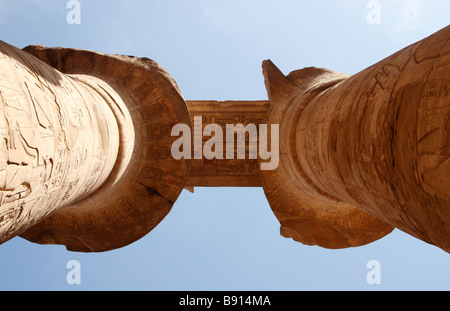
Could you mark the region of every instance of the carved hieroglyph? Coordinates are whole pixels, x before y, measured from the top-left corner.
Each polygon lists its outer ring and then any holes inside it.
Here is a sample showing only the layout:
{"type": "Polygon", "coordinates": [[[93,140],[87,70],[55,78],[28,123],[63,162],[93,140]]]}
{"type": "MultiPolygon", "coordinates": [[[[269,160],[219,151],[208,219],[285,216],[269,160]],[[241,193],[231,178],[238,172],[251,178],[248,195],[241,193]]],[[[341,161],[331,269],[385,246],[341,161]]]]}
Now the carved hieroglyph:
{"type": "MultiPolygon", "coordinates": [[[[193,159],[191,162],[191,168],[189,177],[187,183],[187,187],[261,187],[260,171],[257,159],[249,159],[248,155],[245,159],[237,159],[236,155],[233,159],[214,159],[210,160],[206,159],[193,159]]],[[[268,111],[269,105],[268,101],[226,101],[222,102],[212,101],[187,101],[187,106],[192,118],[195,116],[201,116],[203,120],[203,127],[209,124],[218,124],[224,129],[227,124],[232,125],[241,124],[245,126],[252,124],[258,126],[265,121],[265,117],[268,111]]],[[[203,143],[210,138],[203,137],[203,143]]],[[[235,145],[235,155],[237,152],[237,145],[235,145]]],[[[248,152],[248,143],[246,146],[248,152]]]]}
{"type": "Polygon", "coordinates": [[[28,47],[21,51],[4,43],[0,43],[0,89],[2,149],[0,153],[1,198],[0,213],[0,244],[17,235],[37,243],[66,245],[69,250],[89,252],[110,250],[128,245],[150,232],[168,213],[182,190],[199,186],[216,187],[263,187],[270,205],[281,226],[281,234],[302,243],[335,249],[365,245],[381,238],[397,228],[450,253],[450,26],[406,48],[353,76],[313,67],[295,71],[286,76],[269,60],[262,64],[269,100],[257,101],[185,101],[176,83],[162,67],[150,60],[63,48],[28,47]],[[170,148],[177,138],[170,135],[173,125],[186,124],[191,129],[195,116],[201,116],[204,124],[279,124],[279,166],[274,170],[260,171],[261,159],[173,159],[170,148]]]}

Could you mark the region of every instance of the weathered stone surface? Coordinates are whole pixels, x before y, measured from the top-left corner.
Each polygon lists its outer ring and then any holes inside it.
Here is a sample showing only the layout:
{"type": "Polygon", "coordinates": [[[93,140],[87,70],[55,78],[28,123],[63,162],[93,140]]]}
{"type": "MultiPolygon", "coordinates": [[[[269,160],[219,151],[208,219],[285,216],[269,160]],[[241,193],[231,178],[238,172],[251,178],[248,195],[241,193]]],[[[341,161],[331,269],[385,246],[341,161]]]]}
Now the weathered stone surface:
{"type": "Polygon", "coordinates": [[[88,85],[95,85],[102,89],[120,104],[120,99],[106,83],[94,77],[68,77],[43,64],[27,53],[0,42],[0,126],[2,147],[0,152],[1,160],[1,179],[0,242],[4,242],[29,227],[38,223],[61,207],[72,203],[95,192],[106,180],[113,168],[119,149],[119,130],[115,118],[109,105],[117,105],[88,85]]]}
{"type": "Polygon", "coordinates": [[[265,61],[263,66],[270,102],[270,109],[268,113],[266,123],[281,124],[280,135],[280,165],[275,171],[262,171],[262,182],[265,193],[271,207],[281,224],[281,234],[304,244],[313,245],[334,249],[365,245],[383,237],[392,231],[393,227],[356,207],[327,194],[310,179],[300,163],[297,153],[297,148],[299,141],[297,134],[297,126],[305,109],[315,97],[325,90],[348,78],[348,75],[333,72],[325,69],[313,68],[306,68],[284,76],[271,61],[265,61]]]}
{"type": "MultiPolygon", "coordinates": [[[[50,148],[54,166],[53,175],[43,177],[58,180],[61,194],[56,195],[48,189],[46,179],[36,184],[47,189],[42,195],[35,194],[40,201],[27,209],[32,212],[44,210],[36,220],[45,221],[38,223],[33,222],[25,225],[36,224],[25,232],[8,230],[7,239],[18,233],[29,241],[45,244],[62,244],[72,251],[106,251],[127,245],[144,236],[166,216],[185,184],[190,167],[186,161],[175,161],[170,155],[172,140],[169,124],[190,123],[189,115],[180,91],[172,79],[162,67],[150,60],[131,57],[106,55],[87,51],[61,48],[50,49],[39,46],[26,47],[27,53],[3,44],[2,56],[11,67],[19,67],[25,73],[3,86],[1,90],[3,95],[12,86],[31,77],[42,83],[35,90],[44,94],[33,103],[44,105],[56,105],[60,110],[65,109],[74,114],[73,122],[65,115],[55,115],[44,136],[61,143],[49,145],[42,141],[38,146],[31,145],[42,158],[45,154],[40,150],[50,148]],[[88,165],[90,158],[96,159],[99,147],[94,144],[96,131],[76,119],[83,117],[90,120],[87,113],[82,114],[77,106],[71,107],[71,102],[77,100],[78,105],[85,104],[86,110],[95,108],[98,103],[105,101],[117,129],[103,126],[99,131],[103,143],[116,142],[114,160],[102,178],[90,192],[82,188],[82,196],[74,190],[79,180],[92,184],[91,175],[101,169],[93,164],[88,165]],[[76,92],[83,86],[98,97],[93,99],[85,97],[78,100],[76,92]],[[72,134],[69,142],[61,136],[67,132],[84,131],[84,136],[72,134]],[[41,199],[48,197],[52,202],[49,206],[41,199]],[[53,68],[37,60],[31,54],[50,64],[53,68]],[[73,177],[66,172],[70,168],[77,174],[73,177]],[[61,154],[73,155],[71,159],[66,157],[57,158],[61,154]],[[160,134],[168,130],[169,136],[160,134]],[[57,125],[63,129],[56,132],[57,125]],[[61,171],[62,178],[55,174],[61,171]],[[61,167],[60,161],[68,167],[61,167]]],[[[20,108],[7,115],[8,124],[19,121],[20,108]]],[[[15,152],[9,159],[14,163],[23,159],[12,146],[8,153],[15,152]]],[[[14,100],[32,102],[31,95],[21,92],[14,100]]],[[[12,206],[26,206],[28,199],[21,197],[14,201],[12,206]]],[[[35,133],[42,128],[42,124],[37,122],[26,127],[35,133]]],[[[12,135],[5,132],[4,137],[10,141],[12,135]]],[[[2,212],[10,210],[2,203],[2,212]]],[[[10,69],[4,72],[15,73],[10,69]]],[[[102,158],[101,165],[106,161],[102,158]]]]}
{"type": "Polygon", "coordinates": [[[389,226],[382,226],[383,222],[450,252],[450,140],[450,97],[450,26],[435,34],[400,51],[352,77],[346,77],[324,70],[311,68],[295,72],[285,77],[271,77],[277,74],[270,64],[266,63],[266,73],[273,115],[278,113],[290,119],[285,132],[285,151],[291,158],[285,159],[286,167],[277,172],[263,172],[263,185],[275,213],[280,220],[284,234],[305,243],[333,247],[358,244],[389,232],[389,226]],[[366,223],[368,217],[348,206],[338,207],[333,201],[352,205],[375,217],[381,221],[366,223]],[[282,80],[273,87],[273,79],[282,80]],[[283,112],[283,104],[287,110],[283,112]]]}
{"type": "MultiPolygon", "coordinates": [[[[222,159],[192,159],[190,174],[187,183],[187,187],[261,187],[260,172],[257,159],[249,159],[248,154],[248,143],[246,147],[247,154],[246,159],[237,159],[237,144],[235,144],[235,154],[234,159],[228,159],[225,157],[222,159]]],[[[224,131],[227,124],[232,125],[242,124],[244,126],[251,124],[258,126],[264,122],[269,106],[267,99],[266,101],[187,101],[188,108],[191,115],[191,120],[195,116],[201,116],[203,120],[203,127],[212,124],[219,124],[224,131]]],[[[203,137],[204,142],[211,137],[203,137]]],[[[226,141],[224,140],[223,144],[225,149],[226,141]]]]}

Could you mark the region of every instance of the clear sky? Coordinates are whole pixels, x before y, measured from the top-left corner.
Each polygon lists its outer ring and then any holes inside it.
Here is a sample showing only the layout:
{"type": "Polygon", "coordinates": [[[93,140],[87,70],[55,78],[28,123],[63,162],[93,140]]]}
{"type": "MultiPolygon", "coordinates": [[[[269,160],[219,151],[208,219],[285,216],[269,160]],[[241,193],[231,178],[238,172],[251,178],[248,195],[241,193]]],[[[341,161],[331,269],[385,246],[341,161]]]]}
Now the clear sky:
{"type": "MultiPolygon", "coordinates": [[[[337,71],[354,74],[406,46],[424,38],[449,24],[450,0],[379,0],[381,17],[380,24],[369,24],[367,17],[371,10],[367,6],[370,0],[238,0],[151,0],[81,0],[81,24],[67,24],[67,0],[0,0],[0,40],[21,48],[31,44],[89,49],[106,53],[132,55],[151,58],[166,68],[179,85],[186,99],[243,100],[267,99],[261,67],[262,60],[271,59],[284,73],[310,66],[324,67],[337,71]]],[[[170,213],[157,228],[144,238],[125,248],[102,254],[83,254],[67,252],[63,246],[39,246],[18,237],[0,246],[0,290],[370,290],[450,290],[450,255],[397,230],[387,237],[364,247],[341,250],[329,250],[302,245],[279,235],[279,224],[266,201],[262,188],[196,188],[195,193],[183,192],[170,213]],[[81,285],[69,285],[65,278],[70,271],[66,266],[70,260],[78,260],[81,266],[81,285]],[[377,260],[381,266],[381,284],[369,285],[365,278],[371,270],[365,265],[372,260],[377,260]]]]}

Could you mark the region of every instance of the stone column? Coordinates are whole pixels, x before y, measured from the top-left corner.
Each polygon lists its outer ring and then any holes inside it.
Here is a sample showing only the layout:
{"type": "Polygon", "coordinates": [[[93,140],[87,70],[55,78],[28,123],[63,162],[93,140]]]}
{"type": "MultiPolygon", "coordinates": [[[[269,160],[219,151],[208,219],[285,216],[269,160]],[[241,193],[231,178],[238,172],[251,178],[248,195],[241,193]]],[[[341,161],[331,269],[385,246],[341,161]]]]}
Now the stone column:
{"type": "Polygon", "coordinates": [[[42,64],[29,54],[0,42],[0,158],[0,242],[4,242],[43,220],[62,207],[72,204],[92,194],[102,185],[111,173],[117,158],[119,147],[119,128],[112,109],[124,104],[115,91],[103,81],[94,77],[77,75],[68,76],[42,64]]]}
{"type": "Polygon", "coordinates": [[[0,129],[1,133],[0,170],[0,244],[18,235],[39,244],[63,244],[71,251],[96,252],[112,250],[129,244],[147,234],[165,217],[185,185],[189,170],[188,161],[175,161],[170,154],[170,147],[173,142],[168,125],[182,123],[190,125],[189,113],[178,86],[164,69],[149,59],[104,54],[72,49],[31,46],[22,51],[0,41],[0,129]]]}
{"type": "Polygon", "coordinates": [[[424,241],[450,252],[450,50],[450,26],[429,37],[404,49],[351,77],[324,69],[308,68],[284,76],[270,61],[265,62],[264,67],[271,105],[268,122],[281,122],[283,127],[281,136],[282,152],[287,155],[282,158],[282,168],[273,172],[263,172],[263,185],[270,203],[282,225],[282,234],[306,244],[337,248],[361,245],[387,233],[395,227],[424,241]]]}

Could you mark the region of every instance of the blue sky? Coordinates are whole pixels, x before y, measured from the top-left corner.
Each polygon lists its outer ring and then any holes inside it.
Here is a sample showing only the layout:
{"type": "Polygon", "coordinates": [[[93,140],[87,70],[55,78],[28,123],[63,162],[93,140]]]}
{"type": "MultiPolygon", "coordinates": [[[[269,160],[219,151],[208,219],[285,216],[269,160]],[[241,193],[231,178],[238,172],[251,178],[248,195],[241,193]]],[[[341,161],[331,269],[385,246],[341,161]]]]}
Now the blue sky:
{"type": "MultiPolygon", "coordinates": [[[[261,67],[262,60],[271,59],[284,73],[310,66],[324,67],[337,71],[353,74],[448,25],[450,9],[450,0],[381,0],[381,24],[367,24],[368,0],[281,0],[275,1],[251,0],[229,1],[198,0],[134,1],[116,0],[81,0],[81,25],[70,25],[66,22],[67,0],[0,0],[0,40],[20,48],[33,44],[70,47],[151,58],[166,68],[179,85],[186,99],[255,100],[267,98],[261,67]]],[[[197,188],[194,194],[183,192],[166,219],[146,237],[127,247],[112,252],[97,254],[68,253],[63,246],[41,246],[16,238],[0,246],[0,290],[450,290],[450,258],[447,253],[396,230],[390,235],[365,247],[340,250],[329,250],[302,245],[279,236],[279,225],[266,200],[261,188],[197,188]],[[381,263],[381,285],[370,285],[366,282],[367,264],[372,259],[381,263]],[[81,285],[68,285],[66,263],[77,259],[81,265],[81,285]]]]}

